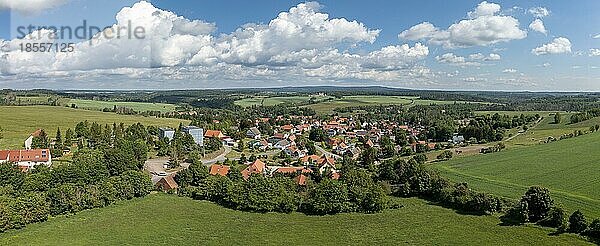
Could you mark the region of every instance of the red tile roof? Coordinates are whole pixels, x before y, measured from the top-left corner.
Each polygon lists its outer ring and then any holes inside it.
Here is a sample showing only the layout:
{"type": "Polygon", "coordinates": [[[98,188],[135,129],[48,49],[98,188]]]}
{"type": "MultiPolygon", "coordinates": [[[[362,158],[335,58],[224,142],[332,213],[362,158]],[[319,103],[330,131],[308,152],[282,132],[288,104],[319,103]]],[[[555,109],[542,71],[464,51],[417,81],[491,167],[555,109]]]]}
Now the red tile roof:
{"type": "Polygon", "coordinates": [[[10,150],[0,150],[0,160],[6,160],[8,159],[9,151],[10,150]]]}
{"type": "Polygon", "coordinates": [[[230,167],[225,165],[214,164],[210,166],[210,171],[208,172],[212,175],[217,175],[225,176],[229,173],[230,167]]]}
{"type": "Polygon", "coordinates": [[[9,158],[9,162],[25,162],[29,161],[34,162],[48,162],[50,159],[50,151],[47,149],[35,149],[31,150],[12,150],[8,151],[9,158]]]}
{"type": "Polygon", "coordinates": [[[215,138],[220,138],[224,136],[221,131],[215,130],[207,130],[205,133],[204,137],[215,138]]]}
{"type": "Polygon", "coordinates": [[[290,173],[288,174],[300,172],[303,173],[312,173],[312,170],[308,169],[304,167],[281,167],[276,170],[277,173],[290,173]]]}
{"type": "Polygon", "coordinates": [[[307,178],[308,180],[308,177],[302,174],[293,179],[297,184],[301,186],[305,186],[306,184],[307,178]]]}
{"type": "Polygon", "coordinates": [[[243,179],[247,179],[249,178],[251,174],[262,174],[264,171],[266,167],[266,164],[260,160],[258,159],[252,163],[245,169],[241,171],[242,175],[245,178],[243,179]]]}

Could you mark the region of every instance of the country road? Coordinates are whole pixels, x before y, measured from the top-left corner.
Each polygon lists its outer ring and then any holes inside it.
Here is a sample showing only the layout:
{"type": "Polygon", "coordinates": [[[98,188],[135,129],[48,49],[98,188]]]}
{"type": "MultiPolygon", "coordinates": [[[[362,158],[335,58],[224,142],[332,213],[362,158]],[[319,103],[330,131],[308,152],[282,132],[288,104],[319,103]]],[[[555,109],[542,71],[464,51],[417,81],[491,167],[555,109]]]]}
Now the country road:
{"type": "Polygon", "coordinates": [[[341,159],[342,157],[333,153],[330,152],[321,147],[322,146],[315,145],[316,150],[324,154],[329,156],[333,156],[336,159],[341,159]]]}

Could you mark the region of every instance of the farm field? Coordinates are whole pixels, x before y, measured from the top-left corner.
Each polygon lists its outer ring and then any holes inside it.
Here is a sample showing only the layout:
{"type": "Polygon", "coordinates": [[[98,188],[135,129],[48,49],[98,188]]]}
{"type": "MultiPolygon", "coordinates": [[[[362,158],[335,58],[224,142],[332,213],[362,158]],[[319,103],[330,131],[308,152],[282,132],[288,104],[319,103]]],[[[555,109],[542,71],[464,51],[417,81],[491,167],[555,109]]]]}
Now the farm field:
{"type": "Polygon", "coordinates": [[[592,245],[572,234],[564,234],[557,236],[549,236],[552,230],[529,225],[525,226],[500,226],[498,217],[492,216],[482,216],[460,215],[449,209],[431,205],[419,199],[404,199],[400,200],[405,207],[376,214],[345,214],[329,216],[309,216],[298,213],[287,214],[271,213],[264,214],[243,212],[226,209],[209,202],[193,200],[172,195],[156,194],[144,198],[127,201],[105,208],[84,211],[69,217],[61,216],[42,223],[29,225],[24,229],[11,231],[0,234],[0,245],[118,245],[124,243],[134,245],[229,245],[233,244],[248,245],[393,245],[401,244],[424,245],[440,244],[445,245],[530,245],[534,244],[555,245],[592,245]]]}
{"type": "Polygon", "coordinates": [[[592,133],[583,136],[535,146],[508,149],[497,153],[456,158],[447,162],[433,164],[443,175],[457,182],[467,182],[473,189],[515,199],[523,195],[529,186],[540,185],[550,189],[555,200],[565,206],[568,211],[572,212],[577,209],[581,209],[586,215],[592,218],[600,217],[600,169],[598,165],[600,161],[600,153],[597,148],[600,141],[600,133],[592,133]]]}
{"type": "Polygon", "coordinates": [[[106,101],[91,100],[77,99],[64,99],[64,104],[61,100],[62,105],[68,105],[75,104],[79,108],[84,109],[101,110],[105,108],[112,108],[116,105],[118,107],[127,107],[139,112],[148,111],[159,111],[164,113],[167,112],[172,112],[176,110],[176,105],[172,104],[157,103],[137,102],[128,102],[106,101]]]}
{"type": "Polygon", "coordinates": [[[113,113],[105,113],[103,112],[52,106],[2,106],[0,109],[0,125],[3,137],[0,141],[0,149],[15,148],[21,148],[25,139],[34,131],[39,128],[43,128],[53,138],[59,126],[63,132],[68,128],[74,128],[78,122],[86,120],[90,122],[97,122],[101,124],[123,123],[129,125],[139,122],[146,125],[164,126],[177,127],[180,122],[187,123],[187,121],[175,119],[159,118],[138,116],[120,115],[113,113]]]}
{"type": "Polygon", "coordinates": [[[572,113],[561,113],[562,117],[562,121],[558,124],[554,124],[554,117],[547,114],[542,115],[543,118],[539,124],[533,128],[529,129],[526,133],[520,135],[507,142],[507,145],[525,146],[536,145],[540,143],[540,141],[544,141],[551,137],[558,139],[563,135],[572,133],[575,131],[589,131],[590,126],[600,125],[600,117],[593,118],[589,120],[573,124],[570,123],[570,117],[572,113]]]}
{"type": "MultiPolygon", "coordinates": [[[[69,106],[74,103],[78,108],[82,109],[97,110],[101,110],[105,108],[113,108],[114,106],[130,108],[138,112],[149,111],[172,112],[176,110],[176,105],[172,104],[157,103],[137,102],[104,101],[96,100],[77,99],[63,98],[59,98],[58,100],[61,106],[69,106]]],[[[34,96],[30,97],[19,96],[17,99],[17,105],[47,105],[50,97],[46,96],[34,96]]]]}
{"type": "MultiPolygon", "coordinates": [[[[324,97],[315,97],[314,99],[317,103],[312,104],[305,106],[313,109],[319,113],[330,113],[336,108],[359,106],[382,105],[419,105],[442,104],[452,104],[456,102],[453,101],[422,100],[417,97],[403,96],[344,96],[343,98],[337,99],[328,96],[324,97]]],[[[246,98],[235,102],[236,105],[247,107],[256,105],[271,106],[281,104],[292,104],[307,103],[311,98],[307,96],[291,96],[289,97],[260,97],[246,98]]],[[[466,103],[457,101],[456,103],[466,103]]]]}

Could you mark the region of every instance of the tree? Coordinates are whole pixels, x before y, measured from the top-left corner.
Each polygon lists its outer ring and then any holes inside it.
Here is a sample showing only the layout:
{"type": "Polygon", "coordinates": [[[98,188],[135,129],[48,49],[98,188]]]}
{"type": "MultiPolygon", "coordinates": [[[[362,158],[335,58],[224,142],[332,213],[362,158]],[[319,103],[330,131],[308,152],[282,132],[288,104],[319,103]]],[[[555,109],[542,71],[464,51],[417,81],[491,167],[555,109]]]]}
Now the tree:
{"type": "Polygon", "coordinates": [[[377,159],[378,151],[377,149],[373,147],[368,147],[370,148],[366,148],[361,154],[360,157],[361,163],[364,168],[368,168],[373,165],[377,159]]]}
{"type": "Polygon", "coordinates": [[[42,129],[41,129],[38,136],[33,137],[33,138],[31,146],[34,149],[44,149],[48,148],[49,144],[49,141],[48,136],[44,130],[42,129]]]}
{"type": "Polygon", "coordinates": [[[548,215],[543,219],[538,222],[539,225],[550,227],[557,228],[561,231],[565,230],[567,226],[567,215],[565,211],[562,207],[552,207],[548,213],[548,215]]]}
{"type": "Polygon", "coordinates": [[[452,158],[453,157],[453,153],[449,150],[445,150],[437,156],[436,159],[441,160],[448,160],[452,158]]]}
{"type": "Polygon", "coordinates": [[[528,204],[528,216],[529,221],[533,222],[537,222],[547,216],[550,209],[553,205],[554,201],[550,196],[550,191],[546,188],[537,186],[533,186],[529,188],[529,189],[521,199],[521,200],[528,204]]]}
{"type": "Polygon", "coordinates": [[[327,134],[323,129],[319,128],[314,128],[310,130],[309,135],[309,139],[315,142],[322,142],[326,140],[327,138],[327,134]]]}
{"type": "Polygon", "coordinates": [[[587,230],[585,231],[585,235],[589,236],[596,239],[600,239],[600,219],[598,218],[596,219],[594,219],[590,225],[589,225],[587,230]]]}
{"type": "Polygon", "coordinates": [[[329,179],[324,179],[315,187],[309,190],[305,211],[310,214],[324,215],[327,214],[334,214],[354,211],[355,208],[349,199],[348,192],[346,185],[338,181],[329,179]]]}
{"type": "Polygon", "coordinates": [[[554,115],[554,124],[560,124],[561,122],[561,114],[558,112],[557,111],[554,115]]]}
{"type": "Polygon", "coordinates": [[[428,159],[428,157],[424,154],[418,154],[413,157],[413,158],[416,162],[420,164],[424,164],[428,159]]]}
{"type": "Polygon", "coordinates": [[[580,210],[576,210],[569,218],[569,224],[568,231],[574,233],[580,233],[584,232],[587,228],[587,224],[586,219],[582,212],[580,210]]]}

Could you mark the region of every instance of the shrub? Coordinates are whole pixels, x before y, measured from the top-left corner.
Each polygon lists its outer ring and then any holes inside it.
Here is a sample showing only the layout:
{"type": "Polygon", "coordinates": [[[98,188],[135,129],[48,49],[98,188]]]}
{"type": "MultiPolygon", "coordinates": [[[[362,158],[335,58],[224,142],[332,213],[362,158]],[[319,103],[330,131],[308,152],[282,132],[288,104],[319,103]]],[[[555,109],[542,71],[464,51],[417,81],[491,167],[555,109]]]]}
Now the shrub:
{"type": "Polygon", "coordinates": [[[309,191],[308,197],[305,209],[305,213],[321,215],[330,214],[334,214],[346,212],[351,212],[356,210],[355,205],[351,203],[346,186],[342,183],[338,181],[327,179],[325,179],[309,191]]]}
{"type": "Polygon", "coordinates": [[[587,228],[587,223],[585,217],[581,211],[577,209],[569,218],[569,224],[568,231],[574,233],[580,233],[584,232],[587,228]]]}
{"type": "Polygon", "coordinates": [[[565,229],[566,229],[567,223],[567,215],[564,209],[556,206],[551,208],[546,217],[538,222],[539,225],[550,227],[557,228],[561,231],[565,229]]]}
{"type": "Polygon", "coordinates": [[[523,201],[527,203],[528,207],[528,218],[530,222],[536,222],[543,219],[547,216],[550,209],[553,205],[554,201],[551,199],[549,189],[537,186],[534,186],[529,188],[529,189],[521,199],[523,201]]]}
{"type": "Polygon", "coordinates": [[[593,220],[591,224],[588,227],[584,234],[587,236],[589,236],[596,239],[600,239],[600,219],[598,218],[594,220],[593,220]]]}

